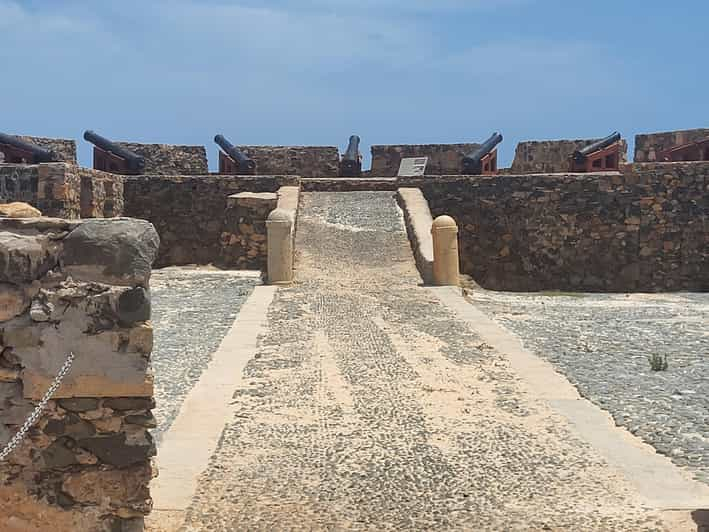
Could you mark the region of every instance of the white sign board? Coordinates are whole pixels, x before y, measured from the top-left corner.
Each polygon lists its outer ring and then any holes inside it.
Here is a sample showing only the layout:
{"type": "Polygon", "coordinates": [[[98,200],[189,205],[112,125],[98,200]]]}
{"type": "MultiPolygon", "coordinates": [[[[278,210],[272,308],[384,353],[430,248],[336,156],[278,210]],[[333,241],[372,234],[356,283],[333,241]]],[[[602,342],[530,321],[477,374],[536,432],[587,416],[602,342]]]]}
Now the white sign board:
{"type": "Polygon", "coordinates": [[[405,158],[401,160],[400,167],[398,173],[398,177],[416,177],[424,175],[426,166],[428,161],[428,157],[415,157],[413,158],[405,158]]]}

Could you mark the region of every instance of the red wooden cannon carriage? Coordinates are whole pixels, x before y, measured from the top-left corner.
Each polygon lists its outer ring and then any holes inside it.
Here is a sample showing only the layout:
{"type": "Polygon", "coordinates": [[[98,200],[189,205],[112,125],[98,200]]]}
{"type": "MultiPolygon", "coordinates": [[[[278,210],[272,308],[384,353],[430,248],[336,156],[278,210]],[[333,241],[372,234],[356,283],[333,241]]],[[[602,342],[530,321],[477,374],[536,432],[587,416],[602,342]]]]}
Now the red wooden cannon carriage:
{"type": "Polygon", "coordinates": [[[570,172],[579,173],[610,171],[616,171],[619,169],[621,144],[621,134],[615,131],[614,133],[605,138],[591,144],[574,152],[570,157],[570,161],[569,168],[570,172]]]}

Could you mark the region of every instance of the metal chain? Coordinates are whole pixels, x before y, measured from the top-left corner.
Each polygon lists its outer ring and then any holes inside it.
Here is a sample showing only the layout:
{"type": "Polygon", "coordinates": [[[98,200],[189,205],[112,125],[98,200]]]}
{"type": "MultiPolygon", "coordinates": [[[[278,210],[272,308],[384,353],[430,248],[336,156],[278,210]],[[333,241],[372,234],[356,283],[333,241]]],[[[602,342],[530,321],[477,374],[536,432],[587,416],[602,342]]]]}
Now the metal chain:
{"type": "Polygon", "coordinates": [[[74,353],[70,352],[51,385],[36,407],[15,435],[7,444],[4,449],[0,452],[0,461],[3,461],[22,441],[31,427],[37,422],[48,402],[59,387],[63,379],[69,372],[75,357],[74,353]]]}

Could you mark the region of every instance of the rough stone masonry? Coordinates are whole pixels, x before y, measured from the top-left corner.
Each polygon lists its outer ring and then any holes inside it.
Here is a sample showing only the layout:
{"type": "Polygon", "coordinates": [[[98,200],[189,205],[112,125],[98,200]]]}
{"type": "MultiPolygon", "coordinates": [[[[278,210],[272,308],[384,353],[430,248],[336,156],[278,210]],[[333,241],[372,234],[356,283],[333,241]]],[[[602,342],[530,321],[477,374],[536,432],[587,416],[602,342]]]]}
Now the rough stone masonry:
{"type": "Polygon", "coordinates": [[[74,364],[37,424],[30,431],[27,438],[0,465],[0,528],[3,532],[36,531],[142,531],[143,517],[151,511],[151,502],[148,485],[153,475],[150,459],[156,453],[149,429],[155,426],[152,378],[148,369],[153,333],[150,323],[149,277],[160,241],[151,223],[130,219],[65,220],[52,218],[0,219],[0,448],[16,433],[50,385],[69,352],[76,354],[74,364]]]}

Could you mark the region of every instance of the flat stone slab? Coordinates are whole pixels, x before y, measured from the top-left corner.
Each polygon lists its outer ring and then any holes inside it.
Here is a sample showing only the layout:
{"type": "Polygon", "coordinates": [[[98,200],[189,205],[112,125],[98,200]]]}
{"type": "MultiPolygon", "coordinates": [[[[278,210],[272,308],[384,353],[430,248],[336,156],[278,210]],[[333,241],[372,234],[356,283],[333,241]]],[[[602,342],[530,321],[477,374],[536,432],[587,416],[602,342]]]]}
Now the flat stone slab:
{"type": "Polygon", "coordinates": [[[254,192],[243,192],[235,194],[229,195],[227,199],[228,205],[254,206],[271,205],[275,208],[278,198],[278,194],[274,192],[252,193],[254,192]]]}

